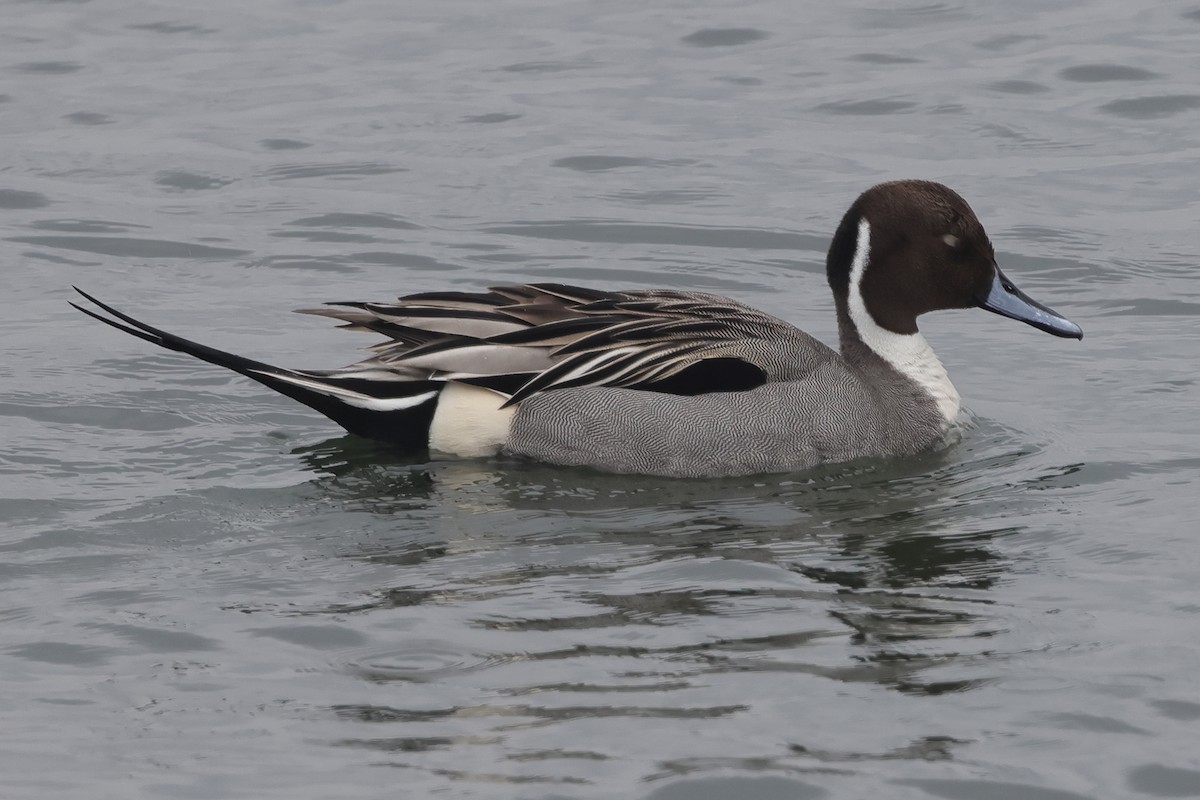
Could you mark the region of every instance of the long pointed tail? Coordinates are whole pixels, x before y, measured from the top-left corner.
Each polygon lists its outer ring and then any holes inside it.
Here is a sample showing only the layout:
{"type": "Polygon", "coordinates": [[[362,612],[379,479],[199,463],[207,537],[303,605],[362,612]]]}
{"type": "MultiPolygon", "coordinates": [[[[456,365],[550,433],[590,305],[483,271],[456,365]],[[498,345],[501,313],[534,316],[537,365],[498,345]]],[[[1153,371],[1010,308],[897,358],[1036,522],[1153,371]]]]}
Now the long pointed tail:
{"type": "Polygon", "coordinates": [[[427,447],[429,429],[443,383],[429,380],[371,380],[351,374],[343,375],[285,369],[200,344],[147,324],[119,311],[78,288],[72,287],[83,297],[115,319],[107,317],[73,302],[69,303],[79,311],[112,327],[167,349],[182,352],[212,364],[232,370],[296,400],[330,418],[351,433],[415,450],[427,447]]]}

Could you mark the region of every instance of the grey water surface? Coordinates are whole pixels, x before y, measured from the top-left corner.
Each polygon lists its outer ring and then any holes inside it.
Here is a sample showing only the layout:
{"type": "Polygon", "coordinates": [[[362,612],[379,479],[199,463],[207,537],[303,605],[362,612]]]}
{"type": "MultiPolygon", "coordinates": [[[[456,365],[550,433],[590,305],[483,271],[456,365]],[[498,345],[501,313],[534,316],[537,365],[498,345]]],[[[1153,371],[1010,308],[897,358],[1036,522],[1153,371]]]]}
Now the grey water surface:
{"type": "Polygon", "coordinates": [[[991,800],[1200,797],[1200,5],[1119,0],[889,3],[519,0],[60,2],[2,0],[0,13],[0,677],[0,794],[5,798],[854,798],[991,800]],[[822,253],[845,207],[868,185],[901,176],[941,180],[964,194],[991,232],[1003,268],[1025,291],[1083,325],[1083,342],[1061,340],[982,311],[943,312],[922,325],[971,410],[961,441],[917,459],[721,481],[663,480],[499,461],[417,461],[349,436],[316,414],[241,378],[110,330],[68,308],[71,284],[189,337],[282,365],[318,368],[350,363],[374,340],[289,311],[323,302],[530,280],[720,291],[834,338],[822,253]]]}

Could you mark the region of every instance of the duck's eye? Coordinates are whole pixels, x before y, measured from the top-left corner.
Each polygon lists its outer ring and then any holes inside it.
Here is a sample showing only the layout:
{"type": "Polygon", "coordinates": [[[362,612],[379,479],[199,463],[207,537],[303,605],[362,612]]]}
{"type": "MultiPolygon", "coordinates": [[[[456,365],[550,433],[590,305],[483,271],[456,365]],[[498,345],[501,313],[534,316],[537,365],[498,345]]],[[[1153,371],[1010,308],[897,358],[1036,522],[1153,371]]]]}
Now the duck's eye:
{"type": "Polygon", "coordinates": [[[961,243],[961,239],[956,235],[948,233],[942,236],[942,241],[949,247],[953,249],[957,249],[961,243]]]}

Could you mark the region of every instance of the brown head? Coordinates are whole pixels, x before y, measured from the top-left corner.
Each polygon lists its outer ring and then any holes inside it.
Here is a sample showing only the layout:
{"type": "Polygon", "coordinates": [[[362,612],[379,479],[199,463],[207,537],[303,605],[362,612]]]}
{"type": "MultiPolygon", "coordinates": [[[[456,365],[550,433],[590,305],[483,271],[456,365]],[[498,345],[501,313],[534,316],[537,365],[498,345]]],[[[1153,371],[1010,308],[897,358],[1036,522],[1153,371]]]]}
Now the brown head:
{"type": "Polygon", "coordinates": [[[929,181],[909,180],[882,183],[864,192],[848,210],[836,232],[827,257],[827,277],[840,307],[844,308],[856,291],[875,324],[891,334],[916,334],[918,316],[929,311],[977,306],[1020,320],[1059,336],[1082,337],[1079,327],[1026,297],[997,268],[993,247],[976,215],[962,197],[943,185],[929,181]]]}

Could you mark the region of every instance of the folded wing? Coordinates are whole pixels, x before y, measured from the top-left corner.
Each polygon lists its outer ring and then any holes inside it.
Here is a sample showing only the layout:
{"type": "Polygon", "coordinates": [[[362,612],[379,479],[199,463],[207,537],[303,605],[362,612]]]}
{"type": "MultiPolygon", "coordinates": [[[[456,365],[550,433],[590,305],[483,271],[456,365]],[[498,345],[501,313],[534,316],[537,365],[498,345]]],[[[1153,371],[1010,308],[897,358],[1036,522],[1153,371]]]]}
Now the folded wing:
{"type": "Polygon", "coordinates": [[[377,375],[388,372],[414,380],[457,381],[485,387],[509,396],[506,405],[515,404],[535,393],[569,387],[609,386],[689,395],[717,391],[746,391],[770,381],[795,379],[833,353],[788,323],[721,296],[665,290],[609,292],[552,283],[494,288],[485,293],[447,292],[412,294],[394,303],[333,303],[324,308],[301,311],[343,320],[349,329],[375,332],[387,337],[371,358],[335,373],[343,377],[377,375]]]}

